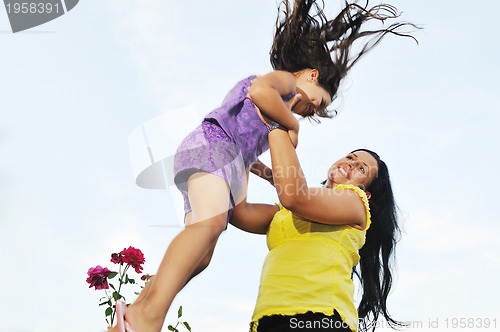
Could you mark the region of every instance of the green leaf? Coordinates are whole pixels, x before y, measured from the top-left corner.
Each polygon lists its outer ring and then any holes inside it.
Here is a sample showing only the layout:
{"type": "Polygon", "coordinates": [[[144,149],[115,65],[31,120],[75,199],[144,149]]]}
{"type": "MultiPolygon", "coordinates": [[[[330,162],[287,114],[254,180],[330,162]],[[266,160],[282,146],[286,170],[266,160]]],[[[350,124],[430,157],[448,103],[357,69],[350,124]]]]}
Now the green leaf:
{"type": "Polygon", "coordinates": [[[180,306],[178,310],[178,317],[179,319],[182,315],[182,306],[180,306]]]}
{"type": "Polygon", "coordinates": [[[171,325],[169,325],[168,328],[169,331],[177,331],[177,329],[176,329],[171,325]]]}
{"type": "Polygon", "coordinates": [[[116,291],[116,289],[114,285],[113,284],[109,284],[109,285],[112,289],[116,291]]]}
{"type": "Polygon", "coordinates": [[[183,322],[182,324],[185,326],[188,331],[191,331],[191,328],[189,324],[187,323],[189,322],[183,322]]]}
{"type": "Polygon", "coordinates": [[[112,279],[119,273],[115,272],[110,272],[108,276],[108,279],[112,279]]]}
{"type": "Polygon", "coordinates": [[[122,297],[116,290],[112,295],[114,300],[116,301],[120,299],[122,297]]]}
{"type": "Polygon", "coordinates": [[[105,311],[105,315],[107,316],[111,316],[113,312],[113,309],[110,307],[108,307],[105,311]]]}

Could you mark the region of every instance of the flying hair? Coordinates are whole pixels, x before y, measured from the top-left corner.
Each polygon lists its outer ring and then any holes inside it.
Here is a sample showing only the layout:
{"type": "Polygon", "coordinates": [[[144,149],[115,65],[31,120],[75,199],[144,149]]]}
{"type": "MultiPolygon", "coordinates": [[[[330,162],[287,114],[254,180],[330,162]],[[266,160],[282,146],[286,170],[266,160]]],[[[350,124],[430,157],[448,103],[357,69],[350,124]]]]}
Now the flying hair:
{"type": "MultiPolygon", "coordinates": [[[[404,29],[408,28],[419,29],[419,27],[409,22],[395,22],[384,28],[383,26],[387,20],[397,19],[401,16],[396,7],[388,4],[381,4],[368,8],[368,0],[363,7],[356,2],[345,2],[345,6],[334,19],[329,20],[324,13],[324,1],[306,0],[295,0],[292,5],[290,1],[283,0],[278,7],[278,14],[273,42],[270,54],[271,65],[276,70],[283,70],[295,73],[308,68],[319,70],[318,82],[332,96],[332,101],[336,98],[338,89],[342,80],[357,61],[380,42],[386,35],[390,34],[413,39],[418,44],[417,39],[404,29]],[[372,29],[364,29],[369,21],[380,24],[380,28],[372,29]]],[[[318,113],[318,117],[332,117],[337,111],[325,110],[318,113]]]]}

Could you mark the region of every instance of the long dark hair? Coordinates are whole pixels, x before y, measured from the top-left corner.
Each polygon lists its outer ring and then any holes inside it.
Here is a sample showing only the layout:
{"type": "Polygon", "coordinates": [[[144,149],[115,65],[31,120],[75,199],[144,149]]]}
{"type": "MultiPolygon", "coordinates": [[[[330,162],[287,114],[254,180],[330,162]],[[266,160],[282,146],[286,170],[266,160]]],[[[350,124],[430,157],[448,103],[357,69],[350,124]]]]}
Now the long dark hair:
{"type": "MultiPolygon", "coordinates": [[[[318,82],[330,95],[333,101],[336,97],[338,88],[343,78],[360,57],[380,42],[387,33],[411,38],[418,41],[407,33],[401,32],[400,28],[407,26],[418,28],[414,25],[406,22],[394,23],[383,29],[369,30],[361,30],[362,24],[373,19],[383,23],[387,19],[399,18],[399,13],[395,7],[387,4],[380,4],[368,9],[368,0],[364,7],[355,2],[351,3],[347,2],[344,9],[332,20],[328,20],[323,11],[324,1],[319,5],[316,0],[294,0],[292,9],[289,0],[283,0],[280,5],[276,26],[275,34],[270,54],[270,60],[274,70],[284,70],[294,73],[309,68],[319,70],[318,82]],[[355,41],[364,37],[371,37],[361,46],[360,50],[351,55],[351,48],[355,41]]],[[[331,117],[337,112],[325,110],[316,114],[321,117],[331,117]]]]}
{"type": "Polygon", "coordinates": [[[387,308],[387,298],[392,285],[392,265],[395,253],[395,247],[400,235],[400,229],[398,225],[398,219],[397,210],[387,166],[377,153],[366,149],[358,149],[352,152],[365,151],[374,157],[378,164],[378,172],[372,183],[365,189],[372,194],[369,201],[371,216],[371,225],[367,231],[365,244],[360,250],[360,262],[354,272],[359,277],[363,290],[362,298],[358,307],[358,313],[360,320],[360,331],[375,330],[376,324],[381,313],[391,327],[400,327],[405,325],[393,319],[390,315],[387,308]]]}

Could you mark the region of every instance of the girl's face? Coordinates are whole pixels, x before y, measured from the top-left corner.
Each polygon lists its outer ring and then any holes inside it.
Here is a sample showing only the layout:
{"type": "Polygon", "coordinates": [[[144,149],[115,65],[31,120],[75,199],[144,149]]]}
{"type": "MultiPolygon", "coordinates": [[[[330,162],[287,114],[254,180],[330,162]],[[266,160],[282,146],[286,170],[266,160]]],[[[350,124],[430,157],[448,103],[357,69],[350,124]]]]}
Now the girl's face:
{"type": "Polygon", "coordinates": [[[325,89],[319,85],[318,80],[319,72],[315,69],[308,69],[300,72],[297,76],[297,83],[296,88],[298,97],[295,101],[292,107],[292,112],[302,116],[311,116],[321,110],[324,110],[331,102],[331,97],[325,89]]]}
{"type": "Polygon", "coordinates": [[[369,186],[375,177],[378,171],[378,167],[377,160],[369,153],[365,151],[356,151],[352,153],[334,163],[329,169],[327,181],[324,187],[332,188],[336,185],[341,184],[351,184],[359,187],[364,190],[369,186]]]}

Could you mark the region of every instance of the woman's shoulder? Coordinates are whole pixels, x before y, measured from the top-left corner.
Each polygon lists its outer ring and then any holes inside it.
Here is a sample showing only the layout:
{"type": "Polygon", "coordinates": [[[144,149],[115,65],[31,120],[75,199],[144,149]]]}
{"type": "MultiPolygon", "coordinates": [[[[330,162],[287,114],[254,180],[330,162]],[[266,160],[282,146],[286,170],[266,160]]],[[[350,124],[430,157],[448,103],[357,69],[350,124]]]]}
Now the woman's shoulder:
{"type": "Polygon", "coordinates": [[[351,190],[357,193],[360,198],[367,203],[368,203],[368,198],[365,191],[359,187],[351,184],[339,184],[335,186],[334,189],[339,190],[351,190]]]}
{"type": "Polygon", "coordinates": [[[339,184],[334,187],[335,190],[350,190],[355,192],[359,197],[363,203],[364,207],[365,207],[366,217],[366,226],[361,229],[365,230],[369,228],[371,221],[371,217],[368,197],[365,191],[359,187],[351,184],[339,184]]]}

